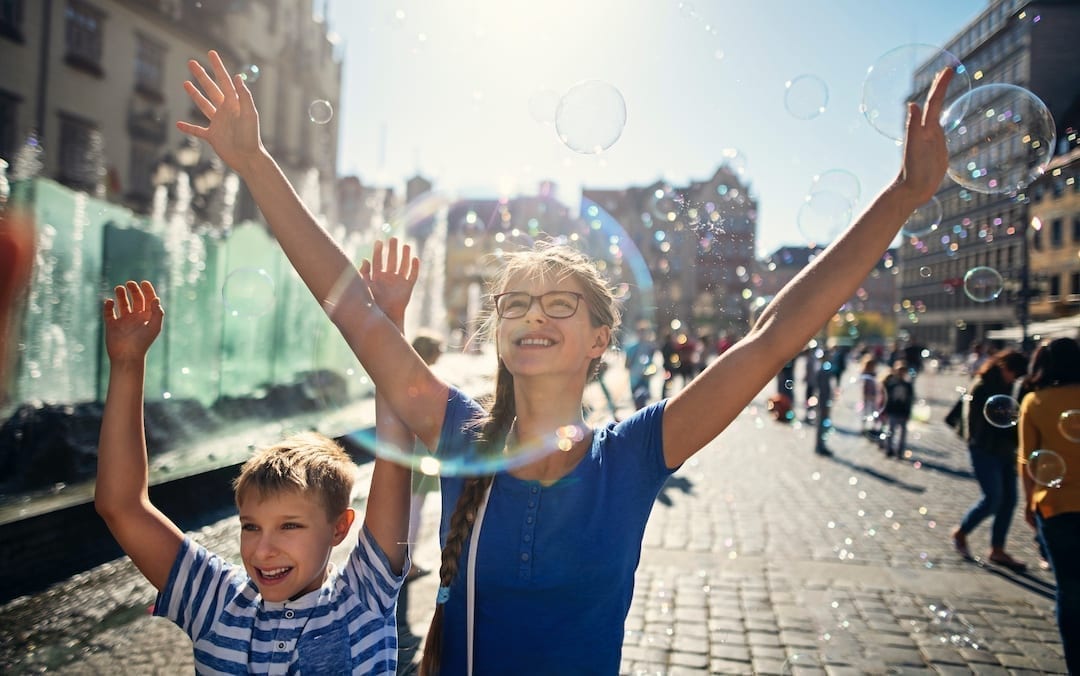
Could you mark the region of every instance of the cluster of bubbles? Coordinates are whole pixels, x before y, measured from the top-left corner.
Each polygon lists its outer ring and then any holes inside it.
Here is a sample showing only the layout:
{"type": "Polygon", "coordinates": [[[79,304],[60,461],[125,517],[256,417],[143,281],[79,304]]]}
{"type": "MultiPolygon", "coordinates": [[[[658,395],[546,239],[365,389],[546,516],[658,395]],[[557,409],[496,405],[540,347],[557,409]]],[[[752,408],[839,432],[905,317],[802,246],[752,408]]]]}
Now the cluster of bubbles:
{"type": "MultiPolygon", "coordinates": [[[[1043,448],[1034,451],[1026,458],[1025,469],[1028,476],[1038,485],[1051,488],[1059,488],[1065,480],[1067,468],[1065,461],[1060,454],[1050,449],[1043,448]]],[[[1004,394],[990,396],[983,406],[983,415],[988,424],[1000,429],[1016,428],[1020,415],[1020,405],[1015,398],[1004,394]]],[[[1066,440],[1080,444],[1080,409],[1070,409],[1061,413],[1058,420],[1058,429],[1066,440]]]]}

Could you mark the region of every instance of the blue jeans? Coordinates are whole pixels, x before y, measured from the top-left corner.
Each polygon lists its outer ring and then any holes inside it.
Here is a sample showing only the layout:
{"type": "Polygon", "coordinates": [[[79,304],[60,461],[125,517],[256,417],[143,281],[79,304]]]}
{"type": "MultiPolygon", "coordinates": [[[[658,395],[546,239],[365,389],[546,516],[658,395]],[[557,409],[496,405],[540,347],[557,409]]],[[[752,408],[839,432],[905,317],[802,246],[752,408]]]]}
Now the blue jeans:
{"type": "Polygon", "coordinates": [[[887,428],[888,432],[885,441],[886,447],[886,451],[891,454],[899,456],[903,451],[906,444],[906,440],[907,426],[909,418],[907,416],[903,416],[888,414],[886,417],[887,428]]]}
{"type": "Polygon", "coordinates": [[[981,499],[971,507],[965,515],[960,525],[960,531],[966,535],[973,531],[987,516],[994,515],[991,535],[991,548],[1003,548],[1017,501],[1017,476],[1015,459],[985,452],[973,447],[969,447],[974,472],[983,494],[981,499]]]}
{"type": "Polygon", "coordinates": [[[1056,578],[1056,612],[1068,673],[1080,674],[1080,512],[1068,512],[1044,519],[1039,513],[1035,514],[1039,535],[1056,578]]]}

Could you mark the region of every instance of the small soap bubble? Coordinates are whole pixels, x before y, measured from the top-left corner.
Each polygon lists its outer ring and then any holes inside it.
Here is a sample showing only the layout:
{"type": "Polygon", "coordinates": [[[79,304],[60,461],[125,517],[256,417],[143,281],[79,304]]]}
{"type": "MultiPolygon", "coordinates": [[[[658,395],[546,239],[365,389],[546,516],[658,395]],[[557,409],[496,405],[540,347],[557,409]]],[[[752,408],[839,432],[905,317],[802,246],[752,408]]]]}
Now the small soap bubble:
{"type": "Polygon", "coordinates": [[[310,121],[316,124],[327,124],[332,120],[334,111],[330,102],[322,99],[313,101],[309,106],[308,113],[310,121]]]}
{"type": "Polygon", "coordinates": [[[582,154],[597,154],[610,148],[621,137],[627,118],[627,113],[625,101],[620,91],[609,83],[598,80],[589,80],[576,85],[560,98],[555,114],[555,126],[558,137],[569,149],[582,154]]]}
{"type": "Polygon", "coordinates": [[[858,177],[851,171],[839,168],[832,168],[822,172],[813,178],[808,194],[812,194],[821,191],[828,191],[844,196],[854,205],[861,198],[861,183],[858,177]]]}
{"type": "Polygon", "coordinates": [[[989,84],[977,87],[953,102],[941,115],[948,151],[948,175],[964,188],[985,194],[1011,194],[1019,192],[1044,172],[1053,154],[1056,142],[1055,122],[1046,105],[1035,95],[1024,88],[1009,84],[989,84]]]}
{"type": "Polygon", "coordinates": [[[906,236],[923,236],[937,230],[940,226],[943,216],[943,207],[937,196],[932,196],[930,200],[916,209],[901,228],[901,233],[906,236]]]}
{"type": "Polygon", "coordinates": [[[1040,449],[1033,452],[1028,458],[1026,464],[1026,471],[1029,477],[1038,485],[1053,488],[1059,488],[1062,484],[1066,475],[1066,464],[1062,456],[1052,450],[1040,449]]]}
{"type": "Polygon", "coordinates": [[[963,281],[964,292],[970,299],[976,302],[989,302],[998,298],[1002,291],[1004,283],[1001,274],[993,268],[983,266],[979,266],[970,269],[965,275],[963,281]]]}
{"type": "Polygon", "coordinates": [[[785,83],[785,106],[788,112],[797,119],[808,120],[815,118],[825,112],[828,103],[829,95],[828,87],[824,80],[812,74],[802,74],[785,83]]]}
{"type": "Polygon", "coordinates": [[[919,269],[919,273],[920,277],[925,278],[930,278],[932,275],[932,269],[928,266],[921,266],[919,269]]]}
{"type": "Polygon", "coordinates": [[[988,423],[999,428],[1008,428],[1016,426],[1019,415],[1019,403],[1009,395],[1000,394],[989,397],[984,405],[983,414],[988,423]]]}
{"type": "Polygon", "coordinates": [[[1080,443],[1080,408],[1063,411],[1059,417],[1058,424],[1059,432],[1069,441],[1080,443]]]}
{"type": "Polygon", "coordinates": [[[270,311],[275,303],[275,283],[266,270],[259,268],[241,268],[228,273],[221,291],[226,312],[232,316],[258,317],[270,311]]]}
{"type": "Polygon", "coordinates": [[[797,214],[797,224],[800,232],[808,244],[826,245],[834,239],[849,225],[852,215],[852,204],[846,197],[833,191],[823,190],[807,195],[797,214]]]}

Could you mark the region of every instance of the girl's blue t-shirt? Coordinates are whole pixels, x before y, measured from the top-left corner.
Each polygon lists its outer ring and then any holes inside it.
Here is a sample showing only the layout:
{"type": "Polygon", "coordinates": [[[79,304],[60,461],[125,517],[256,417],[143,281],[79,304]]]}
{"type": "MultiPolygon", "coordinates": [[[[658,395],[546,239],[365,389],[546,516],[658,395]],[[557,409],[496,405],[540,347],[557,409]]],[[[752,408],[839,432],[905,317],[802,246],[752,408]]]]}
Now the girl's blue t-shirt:
{"type": "MultiPolygon", "coordinates": [[[[638,411],[624,421],[595,430],[589,452],[568,475],[549,487],[500,472],[495,476],[479,539],[476,580],[474,674],[615,674],[619,668],[625,618],[629,610],[645,526],[657,495],[672,471],[666,467],[661,443],[664,400],[638,411]]],[[[445,610],[442,667],[443,675],[466,673],[466,572],[469,543],[466,539],[445,610]]],[[[478,404],[454,388],[449,397],[438,453],[459,458],[475,440],[474,420],[482,413],[478,404]]],[[[442,477],[441,544],[445,544],[450,518],[462,490],[464,478],[442,477]]]]}

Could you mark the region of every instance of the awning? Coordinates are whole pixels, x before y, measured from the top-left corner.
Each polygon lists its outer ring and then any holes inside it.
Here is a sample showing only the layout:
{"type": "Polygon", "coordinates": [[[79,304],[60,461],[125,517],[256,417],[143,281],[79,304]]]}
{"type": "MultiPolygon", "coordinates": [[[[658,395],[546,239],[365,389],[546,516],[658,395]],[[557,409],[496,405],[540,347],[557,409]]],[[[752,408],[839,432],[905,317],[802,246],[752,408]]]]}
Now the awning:
{"type": "MultiPolygon", "coordinates": [[[[1029,324],[1027,333],[1030,338],[1037,339],[1050,339],[1062,337],[1080,338],[1080,315],[1033,322],[1029,324]]],[[[987,333],[987,338],[994,340],[1019,341],[1022,339],[1020,326],[1014,326],[1002,329],[992,330],[987,333]]]]}

